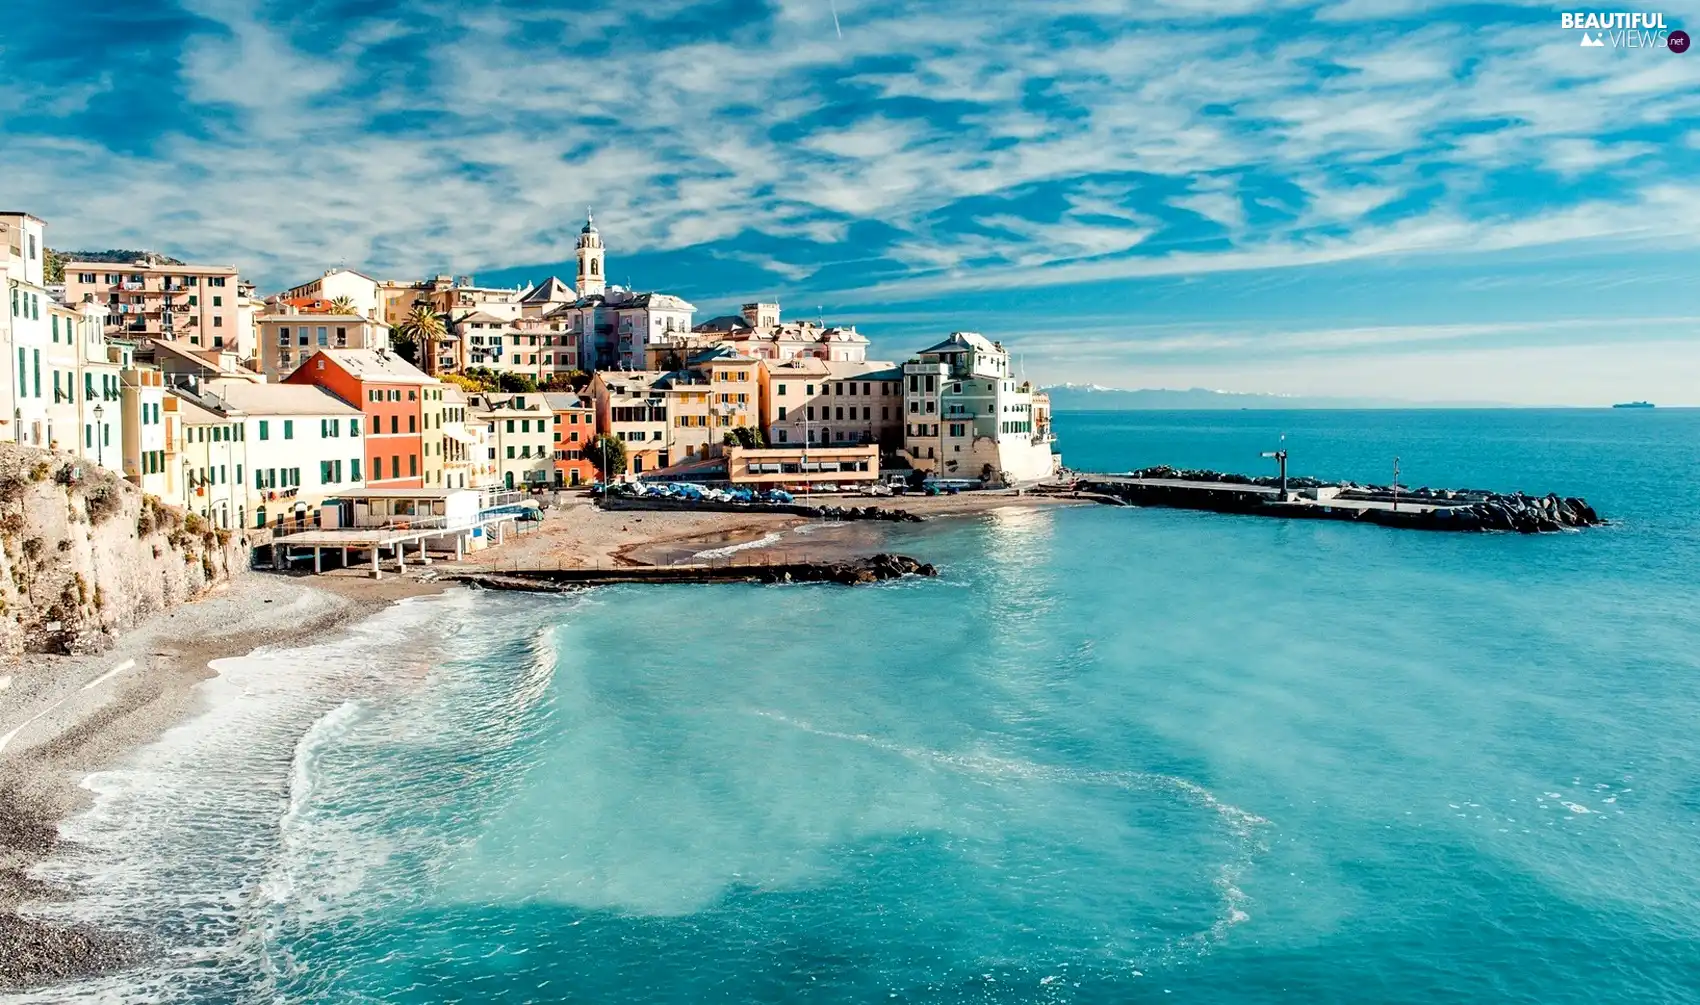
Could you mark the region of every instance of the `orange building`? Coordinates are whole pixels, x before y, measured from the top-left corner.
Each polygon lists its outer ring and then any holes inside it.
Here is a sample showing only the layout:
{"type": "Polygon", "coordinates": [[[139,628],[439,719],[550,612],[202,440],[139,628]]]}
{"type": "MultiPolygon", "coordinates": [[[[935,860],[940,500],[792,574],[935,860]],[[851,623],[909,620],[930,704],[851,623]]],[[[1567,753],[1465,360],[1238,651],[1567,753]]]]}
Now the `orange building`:
{"type": "Polygon", "coordinates": [[[575,393],[543,393],[548,408],[553,412],[553,432],[555,469],[554,480],[557,486],[588,484],[599,479],[596,470],[589,458],[587,451],[596,434],[594,403],[575,393]]]}
{"type": "Polygon", "coordinates": [[[319,385],[362,412],[366,462],[365,485],[369,488],[423,488],[426,449],[441,450],[442,434],[433,428],[427,436],[427,418],[440,419],[442,385],[393,353],[379,349],[319,349],[283,382],[319,385]]]}

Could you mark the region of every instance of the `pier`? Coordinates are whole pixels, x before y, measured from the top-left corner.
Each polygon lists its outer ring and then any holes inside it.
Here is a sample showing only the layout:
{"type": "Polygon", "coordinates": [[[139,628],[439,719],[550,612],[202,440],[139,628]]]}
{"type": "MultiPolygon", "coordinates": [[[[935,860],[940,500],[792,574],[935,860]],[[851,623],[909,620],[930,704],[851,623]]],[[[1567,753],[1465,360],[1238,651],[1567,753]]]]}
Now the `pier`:
{"type": "Polygon", "coordinates": [[[1397,486],[1361,486],[1351,483],[1328,483],[1309,478],[1288,480],[1284,471],[1279,479],[1259,479],[1215,472],[1153,468],[1122,475],[1081,474],[1071,481],[1042,487],[1051,494],[1073,494],[1112,504],[1162,507],[1294,519],[1318,519],[1366,523],[1396,528],[1464,532],[1499,531],[1537,534],[1593,526],[1604,522],[1583,499],[1555,495],[1533,496],[1474,490],[1410,490],[1397,486]]]}
{"type": "Polygon", "coordinates": [[[666,566],[619,566],[594,568],[577,566],[533,567],[498,565],[454,571],[443,578],[489,589],[543,592],[563,592],[582,587],[637,583],[660,585],[743,582],[772,584],[785,583],[834,583],[842,585],[865,585],[908,576],[935,577],[938,573],[936,567],[907,556],[881,553],[869,557],[837,562],[777,562],[753,560],[666,566]]]}

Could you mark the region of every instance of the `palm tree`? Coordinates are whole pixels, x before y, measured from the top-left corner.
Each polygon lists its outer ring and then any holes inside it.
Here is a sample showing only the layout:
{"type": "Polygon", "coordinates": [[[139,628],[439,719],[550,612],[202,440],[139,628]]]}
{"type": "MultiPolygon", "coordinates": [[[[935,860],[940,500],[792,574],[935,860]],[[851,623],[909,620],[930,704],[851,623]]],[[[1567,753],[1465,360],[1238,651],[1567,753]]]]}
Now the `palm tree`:
{"type": "Polygon", "coordinates": [[[437,342],[445,338],[447,331],[443,318],[427,304],[416,304],[396,327],[397,342],[396,349],[404,357],[417,364],[423,358],[425,371],[429,374],[436,374],[437,342]]]}
{"type": "Polygon", "coordinates": [[[334,298],[330,303],[330,306],[336,313],[353,315],[358,314],[358,310],[351,297],[345,295],[334,298]]]}

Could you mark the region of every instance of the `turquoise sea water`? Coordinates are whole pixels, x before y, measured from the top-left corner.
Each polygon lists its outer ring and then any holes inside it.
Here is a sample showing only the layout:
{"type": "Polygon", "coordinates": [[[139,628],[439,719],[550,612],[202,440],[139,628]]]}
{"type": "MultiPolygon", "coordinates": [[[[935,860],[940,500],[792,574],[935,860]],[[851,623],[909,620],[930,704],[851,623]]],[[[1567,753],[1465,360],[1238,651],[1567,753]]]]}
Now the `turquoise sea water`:
{"type": "Polygon", "coordinates": [[[1406,484],[1580,493],[1615,522],[1583,534],[1463,536],[1114,507],[1024,510],[892,531],[894,547],[942,564],[942,578],[875,586],[614,588],[570,599],[463,593],[401,606],[334,643],[228,662],[205,714],[92,784],[96,807],[68,827],[81,844],[52,867],[90,892],[55,911],[133,926],[159,940],[165,963],[33,1000],[424,1002],[1700,1002],[1700,412],[1654,412],[1148,413],[1059,415],[1060,446],[1072,467],[1113,471],[1157,463],[1253,470],[1284,431],[1297,473],[1386,481],[1399,454],[1406,484]]]}

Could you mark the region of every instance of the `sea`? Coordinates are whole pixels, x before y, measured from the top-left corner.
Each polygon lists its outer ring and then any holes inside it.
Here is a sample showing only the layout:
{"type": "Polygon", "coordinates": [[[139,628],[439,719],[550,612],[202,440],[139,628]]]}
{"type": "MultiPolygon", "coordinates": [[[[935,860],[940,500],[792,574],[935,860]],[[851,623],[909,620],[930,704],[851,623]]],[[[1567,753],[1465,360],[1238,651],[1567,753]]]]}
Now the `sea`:
{"type": "Polygon", "coordinates": [[[606,588],[567,597],[461,592],[403,603],[319,644],[221,661],[201,713],[88,783],[91,807],[63,825],[68,844],[39,873],[79,892],[37,912],[134,931],[154,948],[149,963],[124,973],[5,998],[9,1002],[1539,1003],[1700,1002],[1700,411],[1663,410],[1059,413],[1059,448],[1075,470],[1118,471],[1158,464],[1274,473],[1261,451],[1289,449],[1292,473],[1383,483],[1461,487],[1585,496],[1611,523],[1582,533],[1461,535],[1139,508],[1015,508],[888,530],[890,547],[939,564],[942,576],[866,587],[734,585],[606,588]]]}

